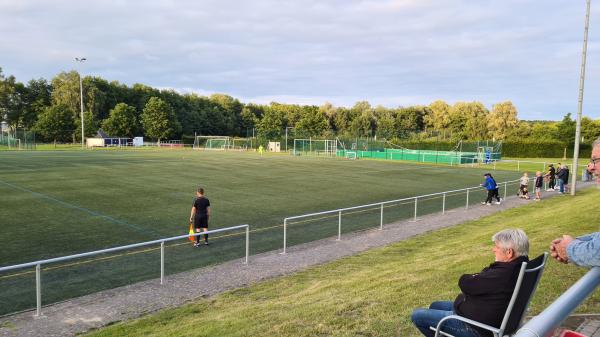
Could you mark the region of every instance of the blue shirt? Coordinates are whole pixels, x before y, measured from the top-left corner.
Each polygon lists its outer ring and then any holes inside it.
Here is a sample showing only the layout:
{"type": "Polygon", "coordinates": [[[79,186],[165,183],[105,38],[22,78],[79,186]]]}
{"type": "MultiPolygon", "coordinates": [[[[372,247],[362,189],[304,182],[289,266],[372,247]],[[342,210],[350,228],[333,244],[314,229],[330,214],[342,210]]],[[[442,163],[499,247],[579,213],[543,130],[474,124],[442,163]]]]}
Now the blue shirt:
{"type": "Polygon", "coordinates": [[[483,185],[488,191],[491,190],[495,190],[496,188],[496,182],[491,177],[487,176],[483,185]]]}
{"type": "Polygon", "coordinates": [[[570,261],[579,266],[588,267],[600,267],[600,231],[579,237],[572,241],[567,247],[567,255],[570,261]]]}

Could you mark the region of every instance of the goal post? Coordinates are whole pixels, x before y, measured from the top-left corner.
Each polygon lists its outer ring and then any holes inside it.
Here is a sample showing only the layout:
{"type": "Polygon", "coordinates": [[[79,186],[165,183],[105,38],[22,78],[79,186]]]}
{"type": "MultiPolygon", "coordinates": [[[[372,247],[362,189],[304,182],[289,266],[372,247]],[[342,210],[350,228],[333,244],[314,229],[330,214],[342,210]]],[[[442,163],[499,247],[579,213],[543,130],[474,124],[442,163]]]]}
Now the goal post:
{"type": "Polygon", "coordinates": [[[227,136],[196,136],[193,147],[194,149],[215,150],[226,150],[231,146],[231,138],[227,136]]]}
{"type": "Polygon", "coordinates": [[[293,155],[329,156],[334,157],[337,155],[338,143],[338,139],[315,139],[309,138],[307,139],[294,139],[293,155]]]}

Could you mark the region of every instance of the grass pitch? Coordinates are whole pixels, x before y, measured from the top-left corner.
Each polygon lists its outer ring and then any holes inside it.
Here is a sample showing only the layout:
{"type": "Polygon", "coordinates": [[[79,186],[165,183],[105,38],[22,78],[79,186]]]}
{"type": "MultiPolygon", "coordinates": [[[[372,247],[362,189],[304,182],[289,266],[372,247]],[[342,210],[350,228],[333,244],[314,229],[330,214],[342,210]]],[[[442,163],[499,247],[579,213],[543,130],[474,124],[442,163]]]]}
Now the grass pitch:
{"type": "MultiPolygon", "coordinates": [[[[422,336],[409,320],[413,308],[425,307],[435,300],[453,300],[459,291],[457,284],[460,275],[479,271],[493,261],[491,236],[497,231],[507,228],[523,228],[530,238],[530,256],[535,257],[547,250],[551,240],[567,232],[575,236],[598,230],[597,200],[600,196],[600,191],[588,189],[574,198],[565,196],[508,210],[474,221],[424,234],[399,243],[308,269],[290,276],[283,277],[194,302],[175,309],[170,309],[132,321],[118,324],[90,333],[88,337],[139,336],[236,336],[422,336]]],[[[562,265],[550,259],[531,305],[529,315],[536,315],[579,279],[588,270],[571,265],[562,265]]],[[[597,313],[600,309],[600,293],[596,292],[577,309],[578,313],[597,313]]]]}
{"type": "MultiPolygon", "coordinates": [[[[480,183],[484,169],[440,166],[368,160],[340,160],[242,153],[182,150],[130,151],[70,151],[0,152],[0,216],[2,227],[0,265],[9,265],[183,234],[187,233],[187,222],[196,186],[203,185],[212,204],[211,229],[247,223],[251,225],[251,253],[280,249],[282,245],[282,223],[284,217],[472,186],[480,183]]],[[[159,276],[159,250],[153,247],[43,267],[43,302],[47,303],[159,276]]],[[[244,256],[243,233],[229,233],[212,238],[212,245],[205,250],[194,250],[185,242],[169,245],[166,250],[166,270],[168,274],[244,256]]],[[[33,269],[0,274],[0,314],[33,307],[35,303],[35,277],[33,269]]],[[[289,245],[337,235],[337,215],[303,220],[288,225],[289,245]]],[[[343,232],[374,227],[379,224],[379,208],[344,213],[343,232]]],[[[413,203],[399,203],[386,207],[384,217],[386,223],[413,216],[413,203]]],[[[419,214],[441,210],[441,197],[419,200],[419,214]]],[[[463,193],[447,196],[447,208],[466,204],[463,193]]],[[[497,181],[519,178],[518,172],[495,171],[497,181]]],[[[478,203],[484,197],[482,191],[470,195],[470,203],[478,203]]]]}

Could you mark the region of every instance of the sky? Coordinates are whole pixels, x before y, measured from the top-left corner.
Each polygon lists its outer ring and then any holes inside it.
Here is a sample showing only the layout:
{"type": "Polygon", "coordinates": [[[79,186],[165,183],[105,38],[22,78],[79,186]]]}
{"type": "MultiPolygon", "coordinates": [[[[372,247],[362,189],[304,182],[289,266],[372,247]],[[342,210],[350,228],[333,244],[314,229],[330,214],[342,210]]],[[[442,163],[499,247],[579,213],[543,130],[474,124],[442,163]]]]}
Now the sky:
{"type": "MultiPolygon", "coordinates": [[[[347,0],[254,0],[250,1],[212,0],[181,1],[71,0],[0,0],[0,65],[5,75],[13,75],[22,82],[41,77],[50,79],[61,71],[78,70],[85,74],[130,85],[137,83],[201,94],[226,93],[245,102],[265,103],[276,102],[320,105],[326,102],[339,106],[351,106],[358,101],[367,100],[373,105],[392,107],[425,104],[441,98],[452,104],[458,101],[480,101],[490,108],[495,103],[510,99],[518,109],[520,120],[560,120],[568,112],[575,114],[577,110],[585,12],[585,0],[375,0],[369,1],[347,0]],[[76,64],[74,57],[87,57],[86,63],[76,64]]],[[[583,115],[600,119],[600,2],[593,2],[591,11],[583,115]]]]}

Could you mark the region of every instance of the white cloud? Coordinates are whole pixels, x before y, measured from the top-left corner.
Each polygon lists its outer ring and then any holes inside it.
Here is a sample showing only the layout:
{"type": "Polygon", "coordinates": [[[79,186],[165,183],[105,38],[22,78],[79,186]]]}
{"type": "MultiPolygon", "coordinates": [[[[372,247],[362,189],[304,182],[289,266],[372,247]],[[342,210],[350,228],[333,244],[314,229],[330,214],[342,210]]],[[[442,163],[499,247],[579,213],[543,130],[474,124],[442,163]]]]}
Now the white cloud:
{"type": "MultiPolygon", "coordinates": [[[[204,92],[224,92],[246,100],[279,100],[300,103],[320,104],[327,101],[342,105],[351,105],[357,100],[369,100],[374,105],[426,104],[439,97],[450,101],[479,99],[490,105],[497,100],[511,99],[518,105],[522,118],[538,118],[540,110],[554,120],[576,107],[576,100],[583,25],[584,6],[563,0],[548,0],[542,6],[535,0],[493,0],[482,2],[462,0],[384,0],[380,1],[338,0],[327,1],[309,0],[286,2],[271,0],[240,1],[224,0],[181,1],[153,0],[144,2],[95,0],[85,1],[64,0],[50,1],[21,0],[17,2],[0,2],[0,43],[3,47],[0,68],[22,81],[41,76],[50,78],[60,71],[76,68],[72,57],[85,55],[90,60],[84,66],[84,72],[131,84],[138,82],[159,87],[186,88],[204,88],[204,92]]],[[[600,41],[591,26],[585,106],[591,116],[600,118],[600,95],[590,94],[600,90],[600,57],[600,41]]],[[[600,10],[593,8],[592,22],[600,16],[600,10]]]]}

